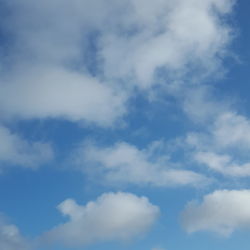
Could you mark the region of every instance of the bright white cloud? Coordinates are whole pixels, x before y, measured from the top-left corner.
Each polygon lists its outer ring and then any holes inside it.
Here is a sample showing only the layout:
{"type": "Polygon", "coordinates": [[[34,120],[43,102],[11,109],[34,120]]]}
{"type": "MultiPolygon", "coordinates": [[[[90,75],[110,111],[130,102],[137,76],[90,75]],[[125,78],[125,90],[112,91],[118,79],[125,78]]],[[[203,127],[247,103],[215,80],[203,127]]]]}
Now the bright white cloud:
{"type": "Polygon", "coordinates": [[[222,235],[228,236],[234,231],[238,229],[250,229],[250,190],[220,190],[212,193],[204,197],[201,203],[194,201],[189,203],[186,207],[182,214],[182,223],[185,230],[190,233],[198,231],[210,231],[218,233],[222,235]]]}
{"type": "Polygon", "coordinates": [[[30,248],[27,242],[21,235],[18,229],[15,225],[7,223],[3,217],[1,215],[0,222],[0,248],[6,250],[26,250],[30,249],[30,248]]]}
{"type": "Polygon", "coordinates": [[[80,246],[100,241],[127,240],[146,232],[151,226],[152,226],[159,214],[159,208],[150,203],[147,198],[138,196],[128,193],[118,192],[120,193],[106,193],[102,195],[95,201],[88,202],[85,206],[79,205],[72,199],[67,199],[57,207],[63,215],[69,217],[69,221],[54,228],[43,236],[43,241],[54,242],[69,246],[80,246]]]}
{"type": "Polygon", "coordinates": [[[27,168],[35,168],[49,160],[51,160],[53,156],[53,152],[51,146],[48,144],[40,142],[29,142],[21,138],[17,135],[13,133],[6,128],[0,125],[0,163],[6,163],[2,166],[14,165],[21,166],[27,168]]]}
{"type": "Polygon", "coordinates": [[[162,151],[164,147],[163,143],[159,142],[154,142],[147,148],[141,150],[130,144],[122,142],[109,147],[98,147],[92,144],[85,144],[74,153],[71,160],[76,164],[78,168],[82,169],[85,173],[92,174],[102,179],[109,184],[119,184],[123,183],[126,184],[149,185],[161,187],[189,185],[193,186],[204,185],[209,183],[208,179],[202,175],[176,166],[170,162],[169,158],[166,153],[162,151]]]}

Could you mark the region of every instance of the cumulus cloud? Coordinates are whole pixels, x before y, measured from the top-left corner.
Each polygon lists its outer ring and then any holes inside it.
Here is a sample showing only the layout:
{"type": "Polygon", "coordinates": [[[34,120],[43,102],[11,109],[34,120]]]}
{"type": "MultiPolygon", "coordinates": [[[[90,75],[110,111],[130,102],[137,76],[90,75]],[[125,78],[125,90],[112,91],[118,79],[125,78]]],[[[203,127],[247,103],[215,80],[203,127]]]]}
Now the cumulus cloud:
{"type": "Polygon", "coordinates": [[[61,203],[58,208],[61,213],[69,218],[68,222],[59,225],[47,233],[42,237],[42,241],[59,243],[71,247],[78,246],[82,246],[100,241],[127,240],[146,232],[154,222],[159,214],[159,208],[149,202],[147,198],[138,196],[128,193],[117,192],[119,193],[106,193],[102,195],[95,201],[88,202],[86,205],[78,205],[73,199],[68,199],[61,203]]]}
{"type": "Polygon", "coordinates": [[[110,147],[98,147],[93,144],[85,144],[76,151],[71,159],[77,167],[81,169],[86,173],[96,176],[105,180],[106,183],[111,184],[126,184],[149,185],[161,187],[189,185],[194,186],[208,184],[209,180],[201,174],[175,166],[169,159],[166,152],[163,152],[165,146],[162,142],[156,141],[147,148],[143,149],[139,149],[133,145],[124,142],[118,143],[110,147]]]}
{"type": "MultiPolygon", "coordinates": [[[[5,163],[3,166],[14,165],[21,166],[27,168],[35,168],[49,160],[51,160],[53,156],[53,151],[50,145],[46,143],[38,142],[29,142],[20,137],[16,134],[13,133],[5,127],[1,126],[0,127],[0,163],[5,163]]],[[[0,169],[4,168],[2,167],[2,165],[0,169]]]]}
{"type": "Polygon", "coordinates": [[[230,39],[230,29],[221,21],[220,17],[231,11],[233,1],[220,1],[220,4],[213,0],[203,1],[192,0],[186,1],[181,0],[175,1],[170,0],[166,1],[158,0],[153,4],[149,1],[144,1],[128,2],[131,6],[132,11],[126,13],[128,18],[123,20],[123,25],[131,30],[135,30],[132,35],[125,33],[112,34],[104,35],[102,51],[101,52],[105,61],[104,68],[106,74],[112,75],[118,79],[121,75],[134,77],[137,79],[136,84],[143,88],[148,88],[158,82],[154,80],[160,68],[168,72],[168,78],[182,76],[193,67],[199,70],[213,71],[213,66],[218,65],[219,59],[218,55],[225,48],[230,39]],[[124,58],[124,60],[119,59],[124,58]]]}
{"type": "Polygon", "coordinates": [[[111,0],[57,1],[59,0],[37,2],[26,0],[21,3],[15,0],[10,2],[4,1],[7,15],[1,16],[1,29],[6,39],[1,43],[3,56],[1,64],[0,85],[1,90],[0,99],[1,113],[5,116],[25,119],[38,118],[62,118],[74,121],[81,121],[94,122],[102,126],[111,125],[125,113],[127,100],[134,94],[133,88],[148,89],[161,82],[158,76],[163,70],[166,74],[164,84],[180,79],[194,71],[196,76],[206,74],[214,71],[220,63],[220,59],[231,38],[230,29],[222,19],[231,12],[234,0],[208,0],[200,2],[199,0],[170,0],[166,1],[158,0],[153,4],[149,1],[135,1],[127,0],[119,1],[111,0]]]}
{"type": "MultiPolygon", "coordinates": [[[[59,0],[46,0],[37,2],[25,0],[21,3],[17,0],[10,1],[4,0],[3,8],[6,15],[1,16],[0,28],[4,38],[1,42],[0,83],[0,106],[1,120],[42,118],[65,119],[75,122],[95,123],[100,126],[112,126],[128,113],[130,98],[140,91],[149,98],[154,90],[164,88],[166,94],[170,94],[184,101],[183,109],[192,116],[200,117],[208,114],[216,105],[203,103],[202,113],[197,108],[208,91],[199,84],[203,79],[220,70],[220,64],[232,37],[231,28],[224,19],[231,13],[234,4],[234,0],[204,0],[156,0],[153,4],[149,1],[115,0],[59,0]],[[194,88],[193,83],[199,87],[195,93],[191,93],[194,88]]],[[[130,183],[145,183],[161,186],[202,182],[203,177],[191,171],[180,169],[165,168],[161,164],[148,161],[147,157],[139,157],[135,160],[141,162],[134,172],[134,161],[125,164],[120,162],[118,168],[111,168],[104,164],[107,178],[118,182],[124,172],[128,174],[130,183]],[[151,178],[142,173],[144,168],[153,174],[151,178]]],[[[104,159],[98,159],[99,163],[104,159]]]]}
{"type": "Polygon", "coordinates": [[[7,223],[5,219],[4,219],[2,215],[0,218],[0,248],[6,250],[26,250],[31,249],[27,241],[23,237],[20,233],[18,229],[15,225],[7,223]]]}
{"type": "Polygon", "coordinates": [[[124,95],[115,93],[113,89],[105,85],[94,78],[72,71],[68,71],[63,68],[51,68],[41,69],[32,69],[28,75],[25,75],[13,80],[1,87],[0,100],[0,110],[3,115],[8,118],[15,117],[19,117],[28,119],[37,118],[62,118],[74,121],[80,121],[84,119],[88,122],[94,122],[104,126],[111,125],[117,117],[125,112],[124,105],[124,95]]]}
{"type": "Polygon", "coordinates": [[[211,231],[225,236],[229,236],[233,231],[240,229],[250,229],[250,190],[218,190],[208,195],[204,196],[203,201],[200,203],[196,201],[193,201],[188,204],[182,214],[182,223],[185,230],[190,233],[198,231],[211,231]]]}

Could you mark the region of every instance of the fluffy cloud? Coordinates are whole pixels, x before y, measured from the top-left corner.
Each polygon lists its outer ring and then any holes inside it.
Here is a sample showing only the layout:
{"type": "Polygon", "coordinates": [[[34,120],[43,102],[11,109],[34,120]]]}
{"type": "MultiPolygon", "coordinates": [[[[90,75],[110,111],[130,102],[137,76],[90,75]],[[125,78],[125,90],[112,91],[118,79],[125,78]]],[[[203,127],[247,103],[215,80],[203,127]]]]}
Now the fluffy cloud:
{"type": "Polygon", "coordinates": [[[98,175],[108,183],[120,184],[122,183],[126,184],[149,185],[161,187],[189,185],[193,186],[206,184],[210,181],[204,176],[189,170],[181,169],[170,162],[165,152],[161,152],[165,146],[160,142],[154,142],[147,148],[141,150],[130,144],[123,142],[115,144],[111,147],[103,147],[105,148],[98,147],[92,144],[85,144],[74,153],[72,159],[75,164],[86,173],[98,175]]]}
{"type": "Polygon", "coordinates": [[[0,221],[0,248],[6,250],[26,250],[30,249],[30,247],[26,241],[20,234],[19,230],[18,229],[15,225],[7,223],[3,217],[4,216],[1,216],[0,221]]]}
{"type": "Polygon", "coordinates": [[[233,1],[229,0],[214,1],[184,0],[156,0],[153,5],[150,1],[135,1],[127,0],[119,1],[111,0],[57,1],[59,0],[37,2],[26,0],[21,3],[16,0],[10,2],[6,0],[4,6],[8,15],[1,16],[1,29],[5,36],[6,40],[2,41],[2,56],[0,83],[1,92],[0,96],[1,112],[3,116],[18,117],[23,119],[52,117],[80,121],[94,122],[102,126],[111,125],[126,112],[126,101],[134,94],[133,87],[148,89],[162,81],[158,76],[161,71],[167,73],[163,84],[182,79],[184,75],[194,72],[198,75],[203,75],[213,71],[220,63],[220,59],[230,40],[230,30],[221,19],[232,11],[233,1]]]}
{"type": "MultiPolygon", "coordinates": [[[[107,127],[116,124],[128,111],[130,98],[136,94],[138,90],[150,97],[153,91],[160,88],[184,101],[184,110],[194,116],[201,116],[210,112],[217,105],[203,105],[202,113],[197,109],[207,90],[198,84],[205,78],[218,70],[231,38],[231,30],[225,19],[231,13],[234,4],[234,0],[204,0],[160,0],[152,1],[112,0],[59,0],[47,0],[36,2],[29,0],[24,0],[21,5],[18,0],[9,1],[5,0],[3,6],[3,11],[8,14],[1,16],[0,28],[3,35],[0,51],[3,55],[0,64],[0,106],[1,120],[42,118],[65,119],[75,122],[85,122],[107,127]],[[200,86],[195,93],[196,99],[191,93],[194,86],[200,86]]],[[[116,168],[111,168],[104,164],[108,179],[118,181],[125,172],[129,177],[129,182],[138,183],[145,183],[162,186],[179,184],[183,185],[203,182],[203,177],[190,171],[184,170],[166,169],[161,164],[148,161],[147,157],[139,157],[135,160],[141,162],[136,169],[137,173],[133,170],[133,160],[125,164],[121,161],[116,168]],[[147,169],[153,177],[144,176],[142,169],[147,169]]],[[[99,163],[104,159],[98,159],[99,163]]]]}
{"type": "Polygon", "coordinates": [[[128,31],[111,34],[104,34],[101,53],[105,61],[104,67],[106,75],[112,75],[118,79],[122,74],[125,77],[135,77],[138,87],[147,88],[160,81],[154,81],[159,70],[166,70],[168,74],[166,78],[178,79],[195,67],[197,75],[199,70],[213,71],[218,65],[218,56],[225,47],[230,39],[230,30],[221,22],[220,17],[231,11],[233,1],[219,1],[220,3],[212,0],[202,1],[193,0],[185,1],[181,0],[175,1],[171,0],[167,1],[158,0],[153,4],[149,1],[139,1],[133,2],[127,1],[130,10],[127,14],[127,18],[123,20],[122,24],[128,31]]]}
{"type": "Polygon", "coordinates": [[[28,168],[36,168],[41,164],[47,161],[52,159],[53,155],[52,149],[49,144],[44,143],[40,142],[35,142],[29,143],[31,142],[26,141],[15,134],[10,132],[6,127],[0,126],[0,163],[4,163],[8,165],[16,165],[28,168]]]}
{"type": "Polygon", "coordinates": [[[43,236],[43,241],[60,243],[69,246],[79,246],[97,242],[100,241],[123,240],[127,240],[147,231],[156,219],[159,213],[158,207],[153,205],[144,197],[138,197],[135,195],[128,193],[123,193],[106,193],[102,195],[95,201],[88,202],[85,206],[79,205],[73,200],[69,199],[60,204],[58,208],[63,215],[69,217],[69,221],[54,228],[43,236]]]}
{"type": "Polygon", "coordinates": [[[205,196],[200,204],[195,201],[189,203],[186,207],[182,214],[182,220],[183,226],[187,232],[191,233],[198,231],[210,231],[218,233],[222,235],[228,236],[234,231],[238,229],[243,229],[250,228],[250,190],[219,190],[205,196]]]}
{"type": "Polygon", "coordinates": [[[124,103],[125,96],[122,93],[118,94],[111,88],[105,85],[94,78],[89,76],[85,76],[79,73],[72,71],[68,71],[63,68],[52,68],[36,69],[32,68],[30,73],[21,77],[16,81],[17,79],[10,80],[10,82],[1,87],[0,100],[0,110],[3,115],[8,118],[13,117],[19,117],[28,119],[37,118],[62,118],[74,121],[80,121],[84,119],[88,122],[94,122],[104,126],[111,125],[117,117],[125,112],[124,103]]]}

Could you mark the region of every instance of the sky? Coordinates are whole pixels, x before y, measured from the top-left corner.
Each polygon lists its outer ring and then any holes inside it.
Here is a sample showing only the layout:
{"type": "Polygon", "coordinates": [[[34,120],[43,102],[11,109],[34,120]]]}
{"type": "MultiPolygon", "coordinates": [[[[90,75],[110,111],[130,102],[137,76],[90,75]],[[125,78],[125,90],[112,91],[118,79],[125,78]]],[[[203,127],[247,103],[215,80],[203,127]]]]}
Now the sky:
{"type": "Polygon", "coordinates": [[[241,0],[77,0],[46,0],[42,1],[24,0],[0,1],[0,249],[9,250],[199,250],[248,250],[250,227],[250,122],[249,75],[250,59],[249,2],[241,0]]]}

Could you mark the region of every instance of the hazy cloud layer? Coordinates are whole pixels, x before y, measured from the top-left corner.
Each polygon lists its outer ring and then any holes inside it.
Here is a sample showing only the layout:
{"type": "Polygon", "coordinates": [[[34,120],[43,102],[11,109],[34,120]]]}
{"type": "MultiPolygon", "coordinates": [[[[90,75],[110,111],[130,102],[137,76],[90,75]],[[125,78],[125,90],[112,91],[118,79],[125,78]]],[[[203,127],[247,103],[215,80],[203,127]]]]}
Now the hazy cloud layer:
{"type": "Polygon", "coordinates": [[[203,201],[200,203],[196,201],[193,201],[188,204],[182,214],[182,223],[185,230],[190,233],[198,231],[210,231],[218,233],[222,235],[228,236],[234,231],[238,229],[250,229],[250,190],[218,190],[208,195],[204,196],[203,201]]]}
{"type": "Polygon", "coordinates": [[[58,206],[59,211],[64,215],[68,217],[68,222],[57,226],[42,237],[42,241],[46,242],[64,244],[70,247],[79,246],[85,246],[86,244],[95,243],[99,241],[128,240],[145,232],[152,226],[159,214],[159,208],[150,203],[147,198],[138,196],[128,193],[118,192],[120,193],[106,193],[102,195],[95,201],[88,202],[85,206],[79,205],[72,199],[67,199],[58,206]]]}

